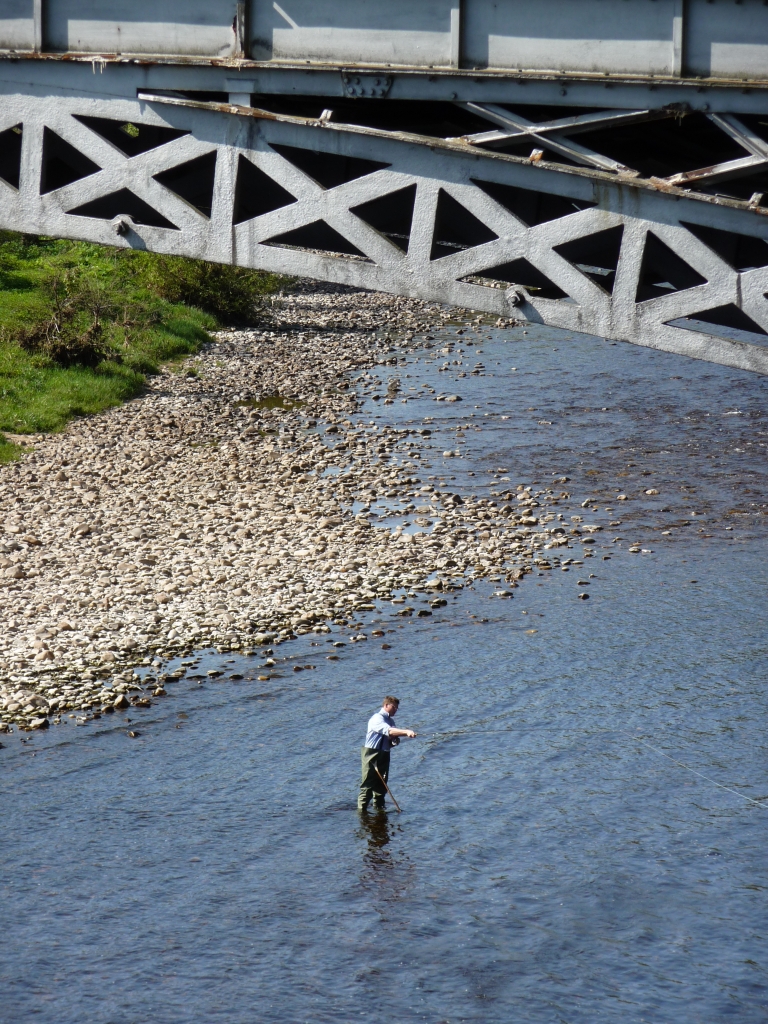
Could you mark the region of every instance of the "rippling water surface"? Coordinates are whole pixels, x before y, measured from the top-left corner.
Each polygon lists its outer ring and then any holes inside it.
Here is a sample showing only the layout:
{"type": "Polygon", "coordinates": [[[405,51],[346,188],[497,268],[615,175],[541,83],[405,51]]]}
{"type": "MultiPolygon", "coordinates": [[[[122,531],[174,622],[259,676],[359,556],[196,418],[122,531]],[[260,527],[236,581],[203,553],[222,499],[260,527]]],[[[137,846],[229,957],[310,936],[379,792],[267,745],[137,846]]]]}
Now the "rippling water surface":
{"type": "Polygon", "coordinates": [[[766,851],[768,784],[765,737],[768,541],[764,523],[766,464],[765,378],[640,349],[532,328],[492,333],[462,357],[485,364],[485,376],[456,378],[427,352],[399,370],[403,395],[426,382],[465,399],[451,406],[424,398],[365,406],[365,416],[418,427],[432,415],[433,451],[422,451],[422,474],[477,493],[567,474],[572,498],[561,510],[605,527],[583,566],[531,575],[509,600],[494,598],[491,582],[469,587],[430,618],[399,619],[388,605],[363,619],[368,640],[337,648],[308,637],[276,649],[278,664],[269,682],[258,681],[260,659],[207,654],[201,666],[227,669],[221,681],[182,682],[152,710],[3,738],[0,1000],[2,1020],[81,1024],[401,1021],[452,1022],[758,1022],[766,1019],[766,851]],[[364,723],[386,691],[401,696],[400,722],[421,732],[393,754],[392,786],[404,812],[360,821],[354,803],[364,723]],[[632,500],[608,504],[621,487],[632,500]],[[471,423],[458,442],[451,427],[471,423]],[[448,446],[466,457],[443,459],[448,446]],[[316,669],[294,674],[293,662],[316,669]]]}

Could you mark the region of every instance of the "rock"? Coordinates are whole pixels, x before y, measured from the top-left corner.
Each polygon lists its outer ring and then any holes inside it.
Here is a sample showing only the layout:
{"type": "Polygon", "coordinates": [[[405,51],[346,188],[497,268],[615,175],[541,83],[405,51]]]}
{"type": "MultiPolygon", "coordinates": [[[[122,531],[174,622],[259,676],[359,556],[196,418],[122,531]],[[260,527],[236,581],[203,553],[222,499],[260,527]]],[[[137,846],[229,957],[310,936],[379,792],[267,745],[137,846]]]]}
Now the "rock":
{"type": "Polygon", "coordinates": [[[29,721],[29,728],[34,730],[48,728],[50,723],[46,717],[37,717],[33,718],[29,721]]]}
{"type": "MultiPolygon", "coordinates": [[[[90,419],[77,419],[63,433],[40,439],[35,450],[13,469],[0,468],[0,482],[15,474],[11,505],[0,490],[0,515],[20,540],[6,543],[3,556],[23,552],[23,566],[9,558],[9,567],[34,577],[34,596],[18,587],[0,588],[0,622],[23,613],[27,626],[40,628],[40,662],[29,665],[31,633],[0,632],[0,659],[30,691],[69,683],[72,666],[81,666],[80,677],[57,708],[129,706],[126,695],[83,685],[103,673],[83,667],[157,663],[192,649],[242,650],[310,632],[328,632],[327,620],[352,619],[400,589],[440,591],[444,584],[430,579],[438,569],[446,578],[527,570],[540,539],[514,538],[515,511],[421,486],[414,464],[400,462],[399,449],[427,457],[428,429],[406,430],[380,422],[375,430],[358,418],[369,365],[397,363],[439,316],[427,303],[372,293],[337,294],[332,286],[313,286],[274,303],[270,312],[279,328],[224,331],[186,365],[193,375],[160,373],[139,399],[90,419]],[[378,495],[423,502],[428,520],[419,534],[392,532],[365,515],[378,495]],[[463,524],[485,535],[479,549],[453,534],[459,505],[463,524]],[[28,544],[42,497],[48,505],[41,545],[28,544]],[[377,345],[382,328],[398,340],[388,356],[377,345]],[[65,606],[70,612],[54,636],[44,634],[65,606]]],[[[550,494],[528,490],[523,513],[535,526],[534,507],[545,518],[550,494]]],[[[5,701],[20,718],[29,702],[5,701]]],[[[402,389],[392,378],[390,396],[402,389]]]]}
{"type": "Polygon", "coordinates": [[[119,709],[130,707],[130,703],[128,699],[125,694],[120,694],[113,702],[113,707],[119,709]]]}

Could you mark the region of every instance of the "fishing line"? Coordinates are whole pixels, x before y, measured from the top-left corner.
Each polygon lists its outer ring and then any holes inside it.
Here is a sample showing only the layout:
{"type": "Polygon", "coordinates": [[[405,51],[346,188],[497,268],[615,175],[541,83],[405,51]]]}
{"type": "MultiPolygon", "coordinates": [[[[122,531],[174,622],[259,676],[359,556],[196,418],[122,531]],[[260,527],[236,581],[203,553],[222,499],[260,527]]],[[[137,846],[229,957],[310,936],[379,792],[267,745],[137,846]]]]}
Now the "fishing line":
{"type": "Polygon", "coordinates": [[[638,737],[628,733],[622,732],[622,734],[635,741],[643,744],[671,761],[677,765],[699,776],[714,785],[756,805],[766,809],[766,805],[763,801],[756,800],[739,792],[721,784],[700,772],[686,765],[672,757],[650,743],[638,737]]]}
{"type": "MultiPolygon", "coordinates": [[[[768,809],[768,805],[764,800],[757,800],[722,784],[672,757],[649,742],[629,733],[619,730],[620,734],[636,742],[643,744],[680,767],[704,779],[713,785],[764,809],[768,809]]],[[[425,738],[429,737],[438,738],[436,737],[466,735],[459,732],[454,733],[434,733],[430,734],[424,733],[420,734],[425,738]]],[[[483,734],[490,732],[497,733],[506,733],[508,730],[489,730],[483,734]]]]}

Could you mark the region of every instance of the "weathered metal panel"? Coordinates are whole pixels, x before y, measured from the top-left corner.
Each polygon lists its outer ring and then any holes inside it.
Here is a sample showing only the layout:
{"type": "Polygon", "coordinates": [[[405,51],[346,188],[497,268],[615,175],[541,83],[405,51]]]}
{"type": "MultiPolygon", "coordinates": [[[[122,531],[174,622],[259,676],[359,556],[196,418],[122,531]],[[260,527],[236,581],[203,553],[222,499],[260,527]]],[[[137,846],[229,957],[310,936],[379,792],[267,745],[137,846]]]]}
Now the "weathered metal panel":
{"type": "Polygon", "coordinates": [[[438,65],[447,66],[455,62],[454,36],[458,29],[458,0],[389,0],[385,3],[362,2],[358,0],[283,0],[272,3],[254,0],[250,16],[252,31],[251,55],[258,60],[305,60],[357,63],[427,66],[438,65]]]}
{"type": "Polygon", "coordinates": [[[768,9],[762,0],[689,0],[686,8],[684,69],[689,74],[710,77],[751,79],[768,77],[768,9]]]}
{"type": "MultiPolygon", "coordinates": [[[[752,82],[768,81],[768,9],[762,0],[441,0],[273,0],[137,0],[0,0],[0,50],[233,60],[251,57],[255,62],[336,66],[364,65],[425,70],[459,68],[495,72],[501,82],[505,73],[605,76],[612,79],[630,76],[650,82],[661,77],[658,87],[669,89],[670,79],[689,76],[752,82]]],[[[473,99],[464,91],[458,98],[473,99]]]]}
{"type": "Polygon", "coordinates": [[[466,65],[477,67],[650,74],[674,74],[674,20],[677,13],[678,0],[581,0],[464,0],[463,21],[463,59],[466,65]]]}
{"type": "MultiPolygon", "coordinates": [[[[237,0],[165,0],[162,4],[150,0],[74,0],[45,0],[45,47],[50,50],[96,53],[159,54],[214,56],[220,57],[234,55],[237,49],[236,16],[237,0]]],[[[2,0],[3,6],[10,0],[2,0]]]]}
{"type": "Polygon", "coordinates": [[[0,49],[30,51],[34,49],[34,0],[3,0],[0,4],[0,49]]]}

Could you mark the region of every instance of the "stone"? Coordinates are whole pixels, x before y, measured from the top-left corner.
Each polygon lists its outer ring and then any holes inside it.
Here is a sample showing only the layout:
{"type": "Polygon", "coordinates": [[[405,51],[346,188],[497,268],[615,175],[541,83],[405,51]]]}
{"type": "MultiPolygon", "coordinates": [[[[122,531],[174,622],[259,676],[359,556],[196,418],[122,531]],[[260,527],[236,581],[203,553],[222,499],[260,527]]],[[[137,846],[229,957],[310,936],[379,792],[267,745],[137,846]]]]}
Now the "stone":
{"type": "MultiPolygon", "coordinates": [[[[401,589],[430,592],[451,589],[450,578],[517,572],[520,579],[530,567],[532,551],[542,540],[514,539],[515,514],[466,494],[440,493],[416,477],[416,456],[427,456],[431,429],[408,430],[358,421],[369,366],[403,359],[441,315],[436,309],[418,301],[360,292],[339,296],[332,286],[314,285],[272,303],[275,330],[222,331],[183,367],[195,374],[161,372],[138,399],[94,417],[75,420],[63,433],[36,440],[36,449],[12,470],[0,467],[0,476],[14,472],[13,507],[0,495],[0,518],[8,517],[20,542],[3,553],[23,552],[23,571],[34,577],[34,593],[10,588],[0,618],[23,612],[57,660],[29,664],[31,634],[0,633],[0,686],[10,670],[28,690],[62,686],[56,710],[128,706],[128,696],[117,687],[134,688],[139,681],[122,673],[137,664],[156,664],[193,649],[244,650],[311,632],[329,632],[329,620],[350,620],[401,589]],[[423,502],[429,516],[418,533],[393,532],[367,514],[382,495],[423,502]],[[49,504],[40,545],[26,544],[23,536],[33,536],[40,496],[49,504]],[[459,513],[463,525],[487,535],[480,549],[453,534],[459,513]],[[394,352],[384,358],[378,340],[381,329],[388,331],[394,352]],[[118,681],[112,691],[98,689],[107,671],[118,681]],[[98,500],[85,513],[81,494],[98,500]],[[71,613],[52,631],[63,605],[71,613]],[[437,568],[447,580],[432,580],[437,568]]],[[[549,495],[527,491],[522,511],[533,527],[548,511],[549,495]]],[[[22,716],[27,697],[16,706],[9,716],[22,716]]]]}

